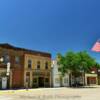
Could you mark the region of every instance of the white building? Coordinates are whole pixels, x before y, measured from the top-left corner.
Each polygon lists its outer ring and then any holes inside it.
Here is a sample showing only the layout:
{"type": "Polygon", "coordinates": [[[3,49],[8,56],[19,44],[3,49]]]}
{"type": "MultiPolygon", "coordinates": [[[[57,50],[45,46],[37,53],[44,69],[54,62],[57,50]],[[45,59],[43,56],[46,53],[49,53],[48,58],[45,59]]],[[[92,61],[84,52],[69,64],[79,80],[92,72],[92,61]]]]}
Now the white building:
{"type": "Polygon", "coordinates": [[[61,74],[58,70],[58,66],[59,67],[56,60],[53,60],[52,63],[52,86],[55,87],[62,87],[60,86],[65,87],[69,86],[69,74],[67,72],[63,78],[61,74]]]}

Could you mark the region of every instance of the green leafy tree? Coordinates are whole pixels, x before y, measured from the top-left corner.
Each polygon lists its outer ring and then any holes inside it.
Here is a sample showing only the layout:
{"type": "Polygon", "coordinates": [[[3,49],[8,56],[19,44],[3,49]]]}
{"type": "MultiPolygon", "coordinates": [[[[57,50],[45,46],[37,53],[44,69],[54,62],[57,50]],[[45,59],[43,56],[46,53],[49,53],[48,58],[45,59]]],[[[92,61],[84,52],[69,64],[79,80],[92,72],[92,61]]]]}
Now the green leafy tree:
{"type": "Polygon", "coordinates": [[[82,70],[82,74],[84,78],[84,86],[85,84],[85,73],[87,73],[91,71],[92,67],[94,67],[96,62],[95,59],[90,56],[86,51],[81,51],[83,52],[78,52],[77,55],[79,55],[80,58],[79,61],[78,67],[81,72],[82,70]]]}
{"type": "Polygon", "coordinates": [[[96,62],[95,65],[96,68],[99,69],[100,69],[100,64],[96,62]]]}
{"type": "Polygon", "coordinates": [[[79,65],[79,69],[86,71],[84,72],[89,72],[92,67],[94,67],[96,62],[94,58],[93,58],[85,51],[81,52],[79,52],[76,54],[80,56],[78,57],[80,57],[78,67],[79,65]]]}
{"type": "MultiPolygon", "coordinates": [[[[86,51],[75,53],[71,51],[70,51],[68,52],[64,55],[64,56],[59,53],[57,55],[57,59],[59,67],[59,70],[62,74],[63,75],[69,71],[70,71],[70,78],[70,80],[73,74],[74,79],[76,80],[76,79],[82,72],[86,73],[84,72],[89,72],[90,69],[95,65],[95,61],[86,51]]],[[[70,85],[71,84],[71,80],[70,81],[70,85]]]]}

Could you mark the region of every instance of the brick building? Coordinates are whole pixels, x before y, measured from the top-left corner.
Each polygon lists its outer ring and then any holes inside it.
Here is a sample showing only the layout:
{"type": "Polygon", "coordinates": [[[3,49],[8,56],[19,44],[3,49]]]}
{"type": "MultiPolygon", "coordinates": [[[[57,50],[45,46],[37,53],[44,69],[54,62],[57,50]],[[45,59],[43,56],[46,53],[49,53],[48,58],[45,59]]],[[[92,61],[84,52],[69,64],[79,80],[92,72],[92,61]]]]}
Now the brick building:
{"type": "Polygon", "coordinates": [[[0,59],[1,57],[5,60],[2,62],[0,62],[0,86],[2,89],[3,82],[2,82],[5,77],[7,80],[7,87],[10,88],[25,88],[26,86],[31,88],[38,87],[50,87],[51,83],[51,55],[52,54],[43,52],[31,50],[26,49],[13,46],[9,44],[0,44],[0,59]],[[7,62],[10,62],[11,65],[10,70],[10,75],[8,76],[6,75],[7,71],[7,62]]]}

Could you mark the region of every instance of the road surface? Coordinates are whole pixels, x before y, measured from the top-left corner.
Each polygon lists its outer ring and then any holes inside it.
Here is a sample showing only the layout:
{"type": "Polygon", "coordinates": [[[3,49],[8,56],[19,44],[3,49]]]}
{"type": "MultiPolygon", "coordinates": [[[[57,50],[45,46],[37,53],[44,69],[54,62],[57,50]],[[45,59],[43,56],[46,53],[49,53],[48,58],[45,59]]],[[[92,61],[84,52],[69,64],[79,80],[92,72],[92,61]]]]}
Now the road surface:
{"type": "Polygon", "coordinates": [[[98,86],[96,87],[92,87],[88,88],[90,87],[84,88],[65,88],[67,87],[61,88],[41,88],[37,89],[21,90],[16,90],[4,91],[0,91],[0,100],[99,100],[100,98],[100,87],[98,86]]]}

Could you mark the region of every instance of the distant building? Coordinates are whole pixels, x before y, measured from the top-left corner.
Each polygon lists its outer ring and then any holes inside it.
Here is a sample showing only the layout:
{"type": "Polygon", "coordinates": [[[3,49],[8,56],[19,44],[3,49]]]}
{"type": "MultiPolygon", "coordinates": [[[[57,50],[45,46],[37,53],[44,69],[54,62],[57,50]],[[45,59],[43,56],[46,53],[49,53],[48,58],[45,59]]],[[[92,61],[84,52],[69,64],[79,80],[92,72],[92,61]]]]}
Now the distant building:
{"type": "Polygon", "coordinates": [[[52,86],[55,87],[65,87],[69,86],[69,74],[67,72],[63,77],[61,73],[61,72],[58,71],[59,65],[58,65],[56,60],[53,60],[52,63],[52,86]]]}
{"type": "Polygon", "coordinates": [[[98,85],[98,78],[97,69],[96,71],[95,66],[91,71],[90,69],[90,73],[88,73],[80,72],[80,74],[76,79],[73,75],[72,73],[70,77],[70,73],[65,72],[67,73],[63,76],[62,77],[61,72],[58,71],[59,65],[58,65],[56,60],[53,60],[52,63],[52,86],[55,87],[59,87],[63,86],[61,87],[72,86],[78,86],[76,85],[82,86],[87,85],[85,86],[90,85],[98,85]]]}
{"type": "Polygon", "coordinates": [[[85,74],[85,85],[98,85],[98,79],[97,74],[85,74]]]}
{"type": "Polygon", "coordinates": [[[5,83],[7,89],[8,88],[22,88],[29,87],[27,88],[42,87],[50,87],[51,85],[51,55],[52,54],[43,52],[31,50],[26,49],[13,46],[9,44],[0,44],[0,58],[2,58],[5,60],[2,62],[0,62],[0,88],[3,88],[5,83]],[[10,74],[11,75],[7,76],[7,62],[10,62],[11,65],[10,70],[10,74]]]}
{"type": "Polygon", "coordinates": [[[90,72],[91,73],[85,73],[85,85],[98,85],[98,76],[97,67],[96,69],[95,67],[91,69],[90,72]]]}

